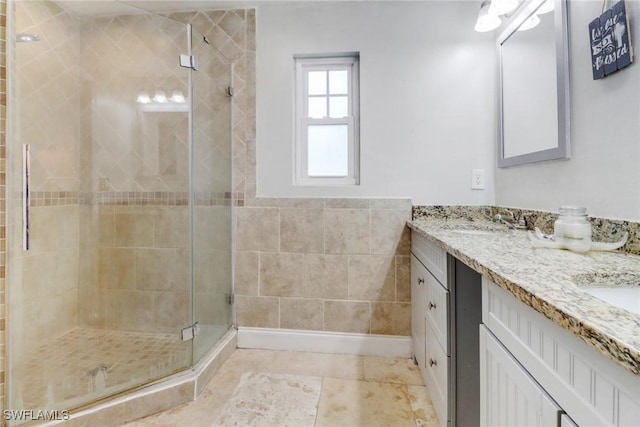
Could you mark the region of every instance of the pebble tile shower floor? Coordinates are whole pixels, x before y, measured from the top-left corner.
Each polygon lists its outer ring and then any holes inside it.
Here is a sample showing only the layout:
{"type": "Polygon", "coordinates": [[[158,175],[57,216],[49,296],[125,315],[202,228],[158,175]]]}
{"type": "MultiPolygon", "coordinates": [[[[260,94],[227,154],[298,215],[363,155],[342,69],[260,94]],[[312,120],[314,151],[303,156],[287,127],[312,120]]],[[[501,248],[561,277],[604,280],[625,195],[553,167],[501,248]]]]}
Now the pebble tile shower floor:
{"type": "Polygon", "coordinates": [[[158,378],[182,369],[191,363],[191,342],[182,342],[177,334],[162,334],[86,329],[77,328],[29,352],[22,360],[18,361],[13,373],[15,379],[19,380],[16,407],[22,402],[21,407],[26,409],[49,408],[57,408],[66,409],[104,395],[109,392],[123,390],[149,380],[158,378]]]}

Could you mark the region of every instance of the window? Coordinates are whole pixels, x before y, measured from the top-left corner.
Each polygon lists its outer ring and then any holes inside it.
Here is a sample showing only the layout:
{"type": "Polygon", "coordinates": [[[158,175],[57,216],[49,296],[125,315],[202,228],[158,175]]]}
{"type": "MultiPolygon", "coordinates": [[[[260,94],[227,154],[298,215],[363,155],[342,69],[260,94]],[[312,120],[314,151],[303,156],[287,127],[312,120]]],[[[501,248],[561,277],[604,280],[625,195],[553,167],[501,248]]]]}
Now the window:
{"type": "Polygon", "coordinates": [[[301,185],[359,185],[359,135],[358,54],[317,57],[296,57],[296,120],[295,157],[295,183],[301,185]]]}

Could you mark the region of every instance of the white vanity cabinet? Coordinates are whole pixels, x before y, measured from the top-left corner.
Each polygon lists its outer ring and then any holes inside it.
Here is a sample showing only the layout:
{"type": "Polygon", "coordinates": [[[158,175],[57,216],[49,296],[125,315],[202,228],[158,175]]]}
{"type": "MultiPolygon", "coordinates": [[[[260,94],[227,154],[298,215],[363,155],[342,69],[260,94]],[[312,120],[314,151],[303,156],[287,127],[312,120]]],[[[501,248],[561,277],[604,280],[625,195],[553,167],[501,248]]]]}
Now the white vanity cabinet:
{"type": "Polygon", "coordinates": [[[518,300],[510,293],[483,277],[482,282],[482,321],[480,343],[481,425],[486,427],[505,426],[618,426],[638,426],[640,418],[640,377],[624,369],[527,305],[518,300]]]}
{"type": "Polygon", "coordinates": [[[449,386],[450,370],[448,321],[449,299],[449,292],[447,288],[447,255],[444,250],[420,235],[412,232],[411,280],[412,302],[412,336],[414,356],[420,368],[441,426],[447,426],[449,422],[449,386]]]}
{"type": "Polygon", "coordinates": [[[481,326],[480,331],[481,394],[481,427],[517,426],[522,427],[545,427],[559,426],[558,421],[562,411],[535,380],[520,365],[493,335],[489,332],[485,326],[481,326]]]}

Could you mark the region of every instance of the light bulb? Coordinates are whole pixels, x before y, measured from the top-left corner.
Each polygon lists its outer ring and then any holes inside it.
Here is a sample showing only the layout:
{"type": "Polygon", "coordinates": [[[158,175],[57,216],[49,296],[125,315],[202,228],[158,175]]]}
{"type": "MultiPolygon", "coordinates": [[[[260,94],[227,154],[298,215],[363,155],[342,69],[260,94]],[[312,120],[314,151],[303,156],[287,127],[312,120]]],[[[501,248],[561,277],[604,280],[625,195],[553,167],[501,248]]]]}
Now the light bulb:
{"type": "Polygon", "coordinates": [[[149,94],[146,92],[143,91],[139,93],[137,99],[137,103],[146,104],[150,103],[151,101],[149,94]]]}
{"type": "Polygon", "coordinates": [[[167,97],[164,91],[160,90],[156,92],[153,98],[153,101],[157,103],[167,103],[168,101],[167,97]]]}

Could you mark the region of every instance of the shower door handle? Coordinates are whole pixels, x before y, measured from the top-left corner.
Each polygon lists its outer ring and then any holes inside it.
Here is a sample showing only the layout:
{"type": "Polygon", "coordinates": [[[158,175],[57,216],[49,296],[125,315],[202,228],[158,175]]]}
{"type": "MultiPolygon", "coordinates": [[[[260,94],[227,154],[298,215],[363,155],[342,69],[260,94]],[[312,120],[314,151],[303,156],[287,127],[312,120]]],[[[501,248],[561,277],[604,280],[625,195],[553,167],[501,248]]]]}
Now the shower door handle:
{"type": "Polygon", "coordinates": [[[30,153],[28,144],[23,144],[22,157],[23,155],[23,183],[22,206],[22,216],[23,228],[22,232],[23,236],[23,250],[29,250],[30,244],[29,238],[30,216],[30,153]]]}

